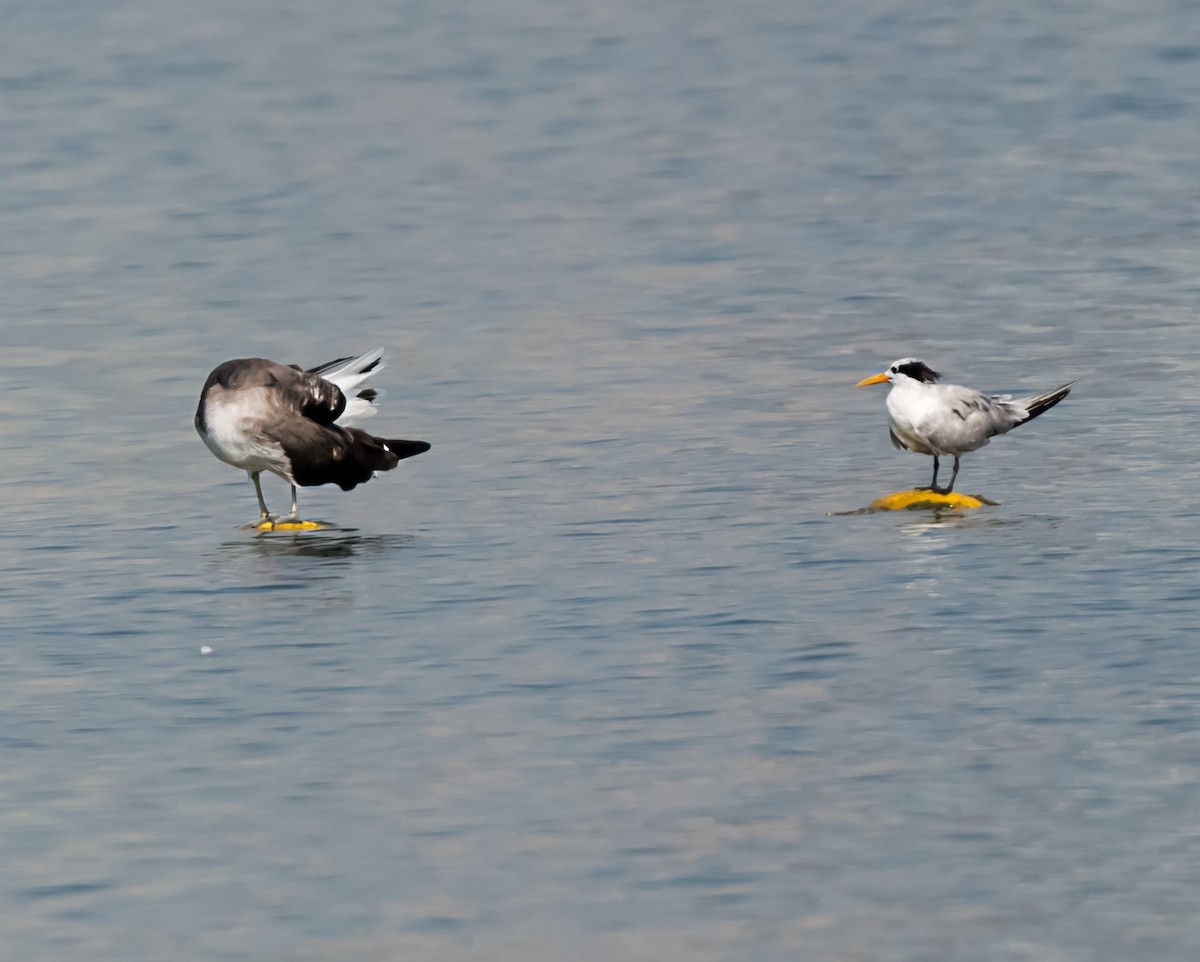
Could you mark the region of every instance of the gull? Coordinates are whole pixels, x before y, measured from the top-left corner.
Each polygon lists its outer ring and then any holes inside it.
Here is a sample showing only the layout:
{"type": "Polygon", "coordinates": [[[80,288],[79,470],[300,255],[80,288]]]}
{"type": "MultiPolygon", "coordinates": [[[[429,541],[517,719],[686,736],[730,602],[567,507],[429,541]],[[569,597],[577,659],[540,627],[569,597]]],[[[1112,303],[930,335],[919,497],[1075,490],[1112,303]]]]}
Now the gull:
{"type": "Polygon", "coordinates": [[[342,425],[343,419],[372,416],[382,392],[358,386],[384,367],[384,348],[377,348],[357,357],[344,357],[307,370],[261,358],[230,359],[215,368],[204,383],[194,423],[203,441],[218,459],[246,471],[256,488],[260,517],[249,525],[298,521],[297,487],[335,483],[347,491],[392,468],[402,459],[425,452],[432,446],[424,441],[379,438],[360,429],[342,425]],[[269,514],[259,479],[264,470],[276,474],[291,486],[291,514],[284,519],[269,514]]]}
{"type": "Polygon", "coordinates": [[[1008,395],[989,396],[967,386],[936,383],[941,376],[921,360],[910,357],[897,360],[885,371],[858,381],[858,387],[887,382],[892,385],[887,397],[890,436],[894,447],[932,456],[934,469],[931,483],[923,489],[946,495],[952,491],[959,469],[961,456],[987,444],[992,437],[1003,434],[1045,412],[1065,398],[1076,381],[1071,381],[1036,395],[1015,399],[1008,395]],[[939,457],[953,456],[954,464],[950,482],[943,488],[937,485],[939,457]]]}

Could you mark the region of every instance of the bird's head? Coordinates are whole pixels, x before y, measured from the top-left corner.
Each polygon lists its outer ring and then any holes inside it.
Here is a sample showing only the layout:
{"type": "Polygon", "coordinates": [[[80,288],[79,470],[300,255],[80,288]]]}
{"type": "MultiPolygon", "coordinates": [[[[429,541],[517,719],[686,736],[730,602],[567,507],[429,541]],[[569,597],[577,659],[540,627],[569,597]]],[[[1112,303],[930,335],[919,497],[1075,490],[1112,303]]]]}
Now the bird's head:
{"type": "Polygon", "coordinates": [[[887,382],[896,383],[908,380],[924,383],[934,383],[942,376],[934,371],[924,362],[915,358],[909,357],[896,360],[891,364],[887,370],[862,380],[856,386],[860,387],[887,382]]]}

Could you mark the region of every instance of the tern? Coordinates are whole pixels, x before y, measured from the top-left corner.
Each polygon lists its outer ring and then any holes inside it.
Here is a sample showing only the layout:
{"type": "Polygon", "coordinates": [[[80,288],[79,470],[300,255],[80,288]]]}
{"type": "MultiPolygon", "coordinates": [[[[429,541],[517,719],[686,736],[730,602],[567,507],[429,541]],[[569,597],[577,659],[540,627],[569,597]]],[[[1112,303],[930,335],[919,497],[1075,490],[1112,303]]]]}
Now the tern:
{"type": "Polygon", "coordinates": [[[315,486],[333,482],[347,491],[396,466],[400,460],[428,451],[432,445],[424,441],[380,438],[340,422],[344,419],[374,415],[381,392],[371,389],[359,389],[359,385],[384,367],[384,349],[378,348],[360,356],[340,358],[307,370],[260,358],[233,359],[216,366],[205,382],[195,417],[196,429],[214,456],[247,472],[255,487],[261,516],[248,528],[267,522],[298,521],[297,486],[315,486]],[[276,474],[291,486],[291,514],[285,519],[269,513],[259,479],[264,470],[276,474]]]}
{"type": "Polygon", "coordinates": [[[1076,381],[1071,381],[1035,395],[1015,399],[1008,395],[989,396],[967,386],[936,383],[941,376],[921,360],[909,357],[897,360],[885,371],[857,382],[859,387],[887,382],[892,385],[887,397],[890,436],[894,447],[933,456],[933,479],[924,489],[943,495],[951,492],[958,474],[961,456],[987,444],[991,439],[1035,418],[1065,399],[1076,381]],[[943,488],[937,484],[940,457],[953,456],[954,464],[950,482],[943,488]]]}

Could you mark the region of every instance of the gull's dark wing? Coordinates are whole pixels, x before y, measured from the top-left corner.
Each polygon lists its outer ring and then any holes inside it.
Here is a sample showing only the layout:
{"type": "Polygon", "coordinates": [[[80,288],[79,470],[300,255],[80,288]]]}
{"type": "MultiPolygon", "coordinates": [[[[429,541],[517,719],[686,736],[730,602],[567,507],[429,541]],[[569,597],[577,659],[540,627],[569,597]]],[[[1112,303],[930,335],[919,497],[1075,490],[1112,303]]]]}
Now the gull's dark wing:
{"type": "Polygon", "coordinates": [[[332,425],[345,410],[346,398],[337,386],[310,371],[305,371],[297,367],[287,367],[276,365],[275,375],[280,396],[286,406],[293,408],[306,418],[323,425],[332,425]]]}

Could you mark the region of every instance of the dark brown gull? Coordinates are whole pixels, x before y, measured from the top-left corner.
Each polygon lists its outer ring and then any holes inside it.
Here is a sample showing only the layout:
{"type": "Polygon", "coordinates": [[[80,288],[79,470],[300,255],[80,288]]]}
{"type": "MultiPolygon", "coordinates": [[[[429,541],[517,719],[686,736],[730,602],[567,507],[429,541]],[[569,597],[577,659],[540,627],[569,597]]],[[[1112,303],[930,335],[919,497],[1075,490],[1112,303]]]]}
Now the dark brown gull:
{"type": "Polygon", "coordinates": [[[382,438],[338,422],[373,415],[382,392],[358,387],[384,367],[384,349],[378,348],[360,356],[343,358],[306,370],[261,358],[227,360],[214,369],[205,383],[195,417],[195,427],[215,457],[247,472],[255,486],[261,516],[252,525],[298,521],[297,487],[333,483],[347,491],[396,466],[399,461],[431,449],[425,441],[382,438]],[[270,515],[261,489],[260,476],[263,471],[274,473],[291,485],[291,514],[284,519],[270,515]]]}

